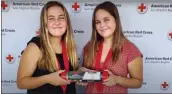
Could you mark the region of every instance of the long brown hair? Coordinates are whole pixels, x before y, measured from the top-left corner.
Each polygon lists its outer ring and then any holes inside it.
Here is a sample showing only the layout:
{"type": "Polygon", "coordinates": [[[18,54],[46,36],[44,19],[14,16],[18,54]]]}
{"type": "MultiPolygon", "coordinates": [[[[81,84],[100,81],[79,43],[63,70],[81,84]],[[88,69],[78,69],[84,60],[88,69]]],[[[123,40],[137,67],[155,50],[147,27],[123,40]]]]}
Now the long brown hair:
{"type": "Polygon", "coordinates": [[[39,59],[38,66],[41,69],[46,69],[51,72],[53,72],[59,70],[59,68],[57,66],[58,61],[56,57],[55,52],[53,50],[52,46],[50,42],[50,35],[47,28],[47,12],[50,7],[57,6],[62,8],[65,14],[65,15],[67,22],[67,29],[63,36],[62,35],[62,40],[65,44],[67,49],[67,55],[69,58],[69,60],[75,71],[78,67],[78,60],[76,50],[76,45],[74,40],[73,33],[70,20],[69,15],[66,9],[60,2],[54,1],[48,1],[44,6],[41,12],[40,21],[40,41],[41,45],[40,46],[41,54],[41,58],[39,59]]]}
{"type": "Polygon", "coordinates": [[[84,57],[84,66],[88,68],[92,68],[94,60],[96,53],[97,49],[98,51],[98,46],[103,37],[99,35],[96,29],[95,22],[95,16],[97,11],[101,9],[105,10],[106,11],[112,16],[113,16],[116,22],[116,28],[113,34],[112,47],[112,59],[114,63],[117,59],[118,60],[119,55],[120,51],[120,48],[122,40],[126,39],[124,35],[123,35],[121,23],[117,7],[113,3],[109,1],[106,1],[98,5],[95,9],[93,13],[92,22],[92,34],[91,39],[87,45],[86,45],[84,49],[85,49],[84,54],[85,54],[84,57]]]}

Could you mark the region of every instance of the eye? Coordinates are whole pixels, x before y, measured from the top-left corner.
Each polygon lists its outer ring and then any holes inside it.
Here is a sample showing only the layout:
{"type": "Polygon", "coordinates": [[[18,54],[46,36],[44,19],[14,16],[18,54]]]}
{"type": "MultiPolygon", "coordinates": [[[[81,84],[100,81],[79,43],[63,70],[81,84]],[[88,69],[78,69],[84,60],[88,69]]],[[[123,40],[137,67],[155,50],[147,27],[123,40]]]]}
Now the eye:
{"type": "Polygon", "coordinates": [[[60,16],[59,15],[58,20],[63,21],[65,20],[65,16],[60,16]]]}
{"type": "Polygon", "coordinates": [[[54,18],[48,18],[48,20],[54,20],[54,18]]]}
{"type": "Polygon", "coordinates": [[[65,17],[59,17],[59,19],[65,19],[65,17]]]}
{"type": "Polygon", "coordinates": [[[108,22],[110,20],[107,18],[103,20],[106,22],[108,22]]]}
{"type": "Polygon", "coordinates": [[[96,24],[99,24],[100,22],[101,21],[96,21],[96,24]]]}

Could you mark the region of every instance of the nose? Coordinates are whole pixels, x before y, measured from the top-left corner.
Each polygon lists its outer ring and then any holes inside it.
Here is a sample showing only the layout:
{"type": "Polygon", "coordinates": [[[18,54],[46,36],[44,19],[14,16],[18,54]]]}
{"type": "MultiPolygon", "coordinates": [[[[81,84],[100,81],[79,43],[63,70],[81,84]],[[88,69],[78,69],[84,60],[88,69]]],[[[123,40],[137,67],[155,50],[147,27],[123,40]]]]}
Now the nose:
{"type": "Polygon", "coordinates": [[[58,19],[56,21],[55,19],[54,25],[60,25],[60,23],[58,19]]]}
{"type": "Polygon", "coordinates": [[[103,22],[102,23],[101,21],[100,26],[102,29],[105,25],[105,23],[103,22]]]}

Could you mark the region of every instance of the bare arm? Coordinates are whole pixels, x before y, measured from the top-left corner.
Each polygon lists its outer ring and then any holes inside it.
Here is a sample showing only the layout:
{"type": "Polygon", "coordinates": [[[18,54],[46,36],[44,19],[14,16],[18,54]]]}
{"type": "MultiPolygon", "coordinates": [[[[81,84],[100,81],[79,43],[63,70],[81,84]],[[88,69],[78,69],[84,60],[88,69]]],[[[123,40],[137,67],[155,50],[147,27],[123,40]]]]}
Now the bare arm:
{"type": "Polygon", "coordinates": [[[33,89],[43,85],[47,83],[48,81],[47,82],[47,77],[46,75],[37,77],[32,77],[32,75],[35,70],[37,66],[37,63],[41,53],[40,52],[40,51],[36,44],[32,43],[30,43],[25,50],[21,57],[19,66],[17,76],[17,84],[18,88],[23,89],[33,89]]]}
{"type": "Polygon", "coordinates": [[[130,78],[120,77],[122,76],[117,76],[117,84],[118,84],[125,87],[130,88],[140,88],[142,86],[143,78],[143,62],[141,57],[137,57],[137,58],[130,62],[129,61],[128,68],[130,76],[130,78]]]}

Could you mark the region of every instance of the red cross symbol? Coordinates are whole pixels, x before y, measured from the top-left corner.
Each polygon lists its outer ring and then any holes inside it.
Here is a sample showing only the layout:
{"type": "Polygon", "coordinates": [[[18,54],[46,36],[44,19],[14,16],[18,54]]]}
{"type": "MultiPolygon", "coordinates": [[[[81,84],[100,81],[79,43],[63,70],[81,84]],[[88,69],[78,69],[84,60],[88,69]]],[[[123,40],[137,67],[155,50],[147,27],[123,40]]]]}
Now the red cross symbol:
{"type": "Polygon", "coordinates": [[[162,84],[160,85],[164,87],[162,88],[166,88],[168,86],[167,82],[165,82],[162,84]]]}
{"type": "Polygon", "coordinates": [[[10,62],[15,58],[13,57],[10,55],[9,55],[5,58],[10,62]]]}
{"type": "Polygon", "coordinates": [[[138,6],[138,9],[140,9],[140,13],[141,11],[142,13],[145,8],[146,10],[146,6],[144,6],[144,2],[143,4],[142,2],[140,6],[138,6]]]}
{"type": "Polygon", "coordinates": [[[172,32],[171,33],[170,31],[169,36],[172,40],[172,32]]]}
{"type": "Polygon", "coordinates": [[[7,3],[6,5],[4,1],[1,1],[1,6],[4,11],[6,7],[8,7],[7,3]]]}
{"type": "Polygon", "coordinates": [[[72,9],[73,7],[76,12],[79,7],[80,9],[80,7],[76,1],[73,6],[72,4],[72,9]]]}

